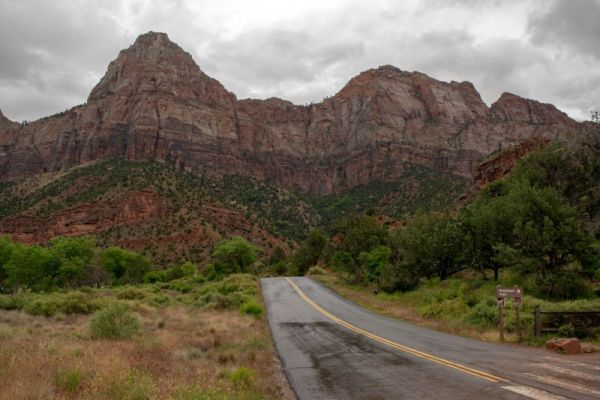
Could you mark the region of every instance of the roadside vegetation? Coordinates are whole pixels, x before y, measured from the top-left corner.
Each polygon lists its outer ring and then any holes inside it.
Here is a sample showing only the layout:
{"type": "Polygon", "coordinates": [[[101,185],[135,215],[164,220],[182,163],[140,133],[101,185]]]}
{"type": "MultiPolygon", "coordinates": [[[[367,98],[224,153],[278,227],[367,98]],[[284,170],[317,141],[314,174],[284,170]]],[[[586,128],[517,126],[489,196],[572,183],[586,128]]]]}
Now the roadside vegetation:
{"type": "MultiPolygon", "coordinates": [[[[343,217],[332,223],[327,231],[312,231],[288,262],[291,273],[305,274],[313,265],[318,264],[334,272],[337,278],[317,272],[316,276],[362,302],[385,309],[402,308],[409,319],[439,323],[446,329],[484,336],[497,328],[497,314],[495,296],[495,285],[518,286],[524,289],[523,320],[527,332],[531,333],[534,305],[540,305],[544,311],[600,311],[600,228],[600,132],[592,123],[589,134],[570,145],[554,144],[521,160],[509,177],[489,184],[467,205],[457,212],[419,212],[395,226],[388,226],[378,218],[362,213],[343,217]]],[[[564,318],[554,321],[561,329],[560,334],[600,341],[600,320],[592,318],[564,318]]],[[[514,315],[512,302],[507,302],[507,331],[514,331],[514,315]]]]}
{"type": "Polygon", "coordinates": [[[0,295],[0,393],[0,399],[57,398],[115,399],[283,399],[280,377],[265,321],[256,276],[250,273],[257,258],[258,249],[240,237],[222,241],[216,248],[209,266],[199,271],[196,265],[186,262],[157,270],[150,260],[135,252],[115,247],[97,248],[92,237],[55,238],[46,246],[16,244],[6,235],[0,238],[0,267],[2,291],[0,295]]]}

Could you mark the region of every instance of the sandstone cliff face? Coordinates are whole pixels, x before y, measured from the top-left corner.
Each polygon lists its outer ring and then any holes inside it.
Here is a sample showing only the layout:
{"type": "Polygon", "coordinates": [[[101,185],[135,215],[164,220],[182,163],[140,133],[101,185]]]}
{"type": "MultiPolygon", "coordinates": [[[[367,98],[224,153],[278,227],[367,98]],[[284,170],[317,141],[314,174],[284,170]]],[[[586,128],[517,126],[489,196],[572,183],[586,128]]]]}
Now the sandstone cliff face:
{"type": "Polygon", "coordinates": [[[159,216],[169,211],[168,203],[152,191],[144,190],[129,194],[124,198],[105,204],[98,202],[82,205],[55,213],[48,217],[21,216],[2,219],[2,233],[9,233],[16,241],[29,244],[34,243],[44,242],[55,236],[76,236],[90,234],[95,234],[116,226],[140,224],[145,221],[159,216]]]}
{"type": "MultiPolygon", "coordinates": [[[[195,218],[187,222],[185,227],[174,227],[171,222],[174,217],[188,214],[186,209],[178,209],[166,198],[155,190],[146,188],[138,190],[122,191],[101,201],[97,199],[59,210],[43,216],[36,216],[34,212],[25,212],[16,216],[0,218],[0,234],[9,234],[16,242],[29,244],[44,243],[55,236],[69,236],[92,235],[101,237],[110,231],[124,230],[128,234],[105,238],[108,243],[122,246],[140,251],[159,251],[164,254],[165,261],[176,262],[180,256],[193,248],[200,248],[201,254],[195,254],[195,260],[203,260],[209,257],[213,246],[224,237],[237,236],[244,236],[262,248],[266,257],[270,255],[277,245],[289,253],[290,247],[285,240],[270,233],[255,222],[250,221],[242,210],[226,207],[221,204],[208,201],[202,204],[200,210],[201,218],[195,218]],[[158,228],[167,226],[166,232],[158,232],[158,228]]],[[[77,181],[75,185],[80,191],[87,182],[77,181]]]]}
{"type": "Polygon", "coordinates": [[[472,178],[481,159],[500,147],[508,147],[532,138],[547,139],[576,135],[582,127],[552,106],[506,94],[490,107],[483,102],[474,87],[468,82],[441,82],[417,72],[409,73],[390,66],[365,71],[354,78],[336,95],[317,104],[298,106],[280,99],[256,100],[238,100],[218,82],[204,74],[185,51],[169,40],[166,34],[150,32],[141,36],[109,65],[106,75],[92,91],[86,104],[72,109],[63,115],[39,120],[22,127],[0,118],[0,179],[4,180],[26,175],[58,170],[89,161],[117,157],[145,160],[152,159],[172,163],[186,171],[218,175],[241,174],[274,181],[283,186],[307,193],[328,194],[375,180],[388,180],[400,176],[407,162],[472,178]]]}

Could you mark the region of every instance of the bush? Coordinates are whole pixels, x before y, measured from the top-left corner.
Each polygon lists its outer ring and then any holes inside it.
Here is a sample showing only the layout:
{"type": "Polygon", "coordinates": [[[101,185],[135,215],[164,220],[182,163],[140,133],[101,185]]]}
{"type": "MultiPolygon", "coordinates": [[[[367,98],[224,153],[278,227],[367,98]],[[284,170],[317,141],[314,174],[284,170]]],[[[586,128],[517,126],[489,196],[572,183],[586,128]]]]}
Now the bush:
{"type": "Polygon", "coordinates": [[[195,304],[199,306],[211,309],[233,309],[241,307],[241,305],[248,301],[248,296],[238,292],[233,292],[226,295],[218,292],[209,292],[201,296],[200,296],[195,304]]]}
{"type": "Polygon", "coordinates": [[[214,269],[217,274],[226,274],[250,272],[250,268],[257,258],[260,249],[253,245],[245,239],[239,236],[235,236],[227,240],[222,240],[216,245],[212,255],[214,263],[214,269]]]}
{"type": "Polygon", "coordinates": [[[449,299],[438,302],[434,302],[419,307],[419,311],[421,315],[428,318],[443,319],[449,320],[453,318],[464,316],[469,311],[469,307],[459,298],[452,298],[454,299],[449,299]]]}
{"type": "Polygon", "coordinates": [[[0,309],[7,310],[17,309],[21,309],[24,305],[22,299],[19,298],[13,295],[1,295],[0,293],[0,309]]]}
{"type": "Polygon", "coordinates": [[[193,277],[197,271],[197,267],[193,264],[187,261],[186,263],[162,270],[158,271],[151,271],[146,274],[144,280],[146,283],[169,282],[186,277],[193,277]]]}
{"type": "Polygon", "coordinates": [[[255,317],[259,317],[263,315],[263,310],[262,306],[255,301],[254,300],[250,300],[240,306],[240,311],[244,314],[250,315],[254,315],[255,317]]]}
{"type": "Polygon", "coordinates": [[[147,296],[147,292],[142,289],[138,288],[130,287],[124,287],[117,292],[115,296],[119,299],[132,300],[144,300],[147,296]]]}
{"type": "Polygon", "coordinates": [[[580,298],[588,298],[594,295],[589,283],[579,276],[573,273],[566,273],[558,273],[550,275],[543,279],[540,279],[536,281],[535,291],[537,291],[541,297],[560,300],[566,300],[580,298]]]}
{"type": "Polygon", "coordinates": [[[486,298],[477,303],[469,312],[465,317],[465,321],[481,328],[487,328],[495,326],[497,323],[497,311],[494,299],[490,298],[486,298]]]}
{"type": "Polygon", "coordinates": [[[119,370],[119,375],[115,376],[110,384],[103,392],[103,398],[117,399],[122,400],[145,400],[158,398],[158,385],[155,379],[150,374],[134,369],[125,371],[127,373],[123,375],[119,370]]]}
{"type": "Polygon", "coordinates": [[[71,393],[75,393],[79,388],[84,377],[84,373],[78,369],[65,369],[58,372],[55,377],[55,382],[56,386],[60,389],[71,393]]]}
{"type": "Polygon", "coordinates": [[[575,336],[575,327],[570,323],[560,326],[559,330],[558,331],[558,335],[562,337],[570,338],[575,336]]]}
{"type": "Polygon", "coordinates": [[[313,266],[315,267],[310,268],[308,272],[308,275],[318,276],[319,275],[324,275],[325,273],[325,271],[321,268],[317,266],[313,266]]]}
{"type": "Polygon", "coordinates": [[[224,375],[226,379],[227,379],[237,387],[246,389],[251,386],[256,376],[256,373],[253,369],[244,367],[240,367],[236,369],[225,373],[224,375]]]}
{"type": "Polygon", "coordinates": [[[72,292],[46,294],[40,295],[35,295],[32,300],[24,304],[23,309],[31,315],[36,315],[51,316],[58,313],[69,314],[89,314],[102,308],[107,302],[103,299],[97,298],[92,295],[77,291],[72,292]]]}
{"type": "Polygon", "coordinates": [[[97,312],[92,316],[90,325],[92,338],[99,339],[125,339],[130,337],[139,332],[140,326],[138,318],[124,304],[116,303],[103,310],[97,312]]]}

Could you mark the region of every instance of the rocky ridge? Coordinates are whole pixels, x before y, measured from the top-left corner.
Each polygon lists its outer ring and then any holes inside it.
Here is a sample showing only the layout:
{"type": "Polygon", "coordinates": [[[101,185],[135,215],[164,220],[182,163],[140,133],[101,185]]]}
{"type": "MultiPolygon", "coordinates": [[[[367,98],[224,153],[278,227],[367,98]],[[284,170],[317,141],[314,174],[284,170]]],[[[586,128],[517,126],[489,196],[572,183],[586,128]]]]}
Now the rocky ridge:
{"type": "Polygon", "coordinates": [[[155,160],[171,164],[185,171],[216,176],[238,174],[275,182],[284,187],[312,194],[328,194],[379,180],[391,180],[401,176],[407,165],[418,165],[470,178],[474,176],[481,160],[498,149],[510,147],[529,140],[549,140],[577,135],[583,126],[552,106],[506,93],[488,108],[470,82],[442,82],[417,72],[405,72],[389,65],[368,70],[351,79],[337,94],[319,103],[302,106],[278,99],[256,100],[239,100],[219,83],[202,72],[189,54],[168,39],[167,34],[150,32],[143,35],[111,62],[105,75],[90,94],[87,103],[59,115],[42,119],[22,126],[9,121],[0,114],[0,180],[8,180],[22,176],[61,170],[91,161],[119,157],[131,160],[155,160]]]}

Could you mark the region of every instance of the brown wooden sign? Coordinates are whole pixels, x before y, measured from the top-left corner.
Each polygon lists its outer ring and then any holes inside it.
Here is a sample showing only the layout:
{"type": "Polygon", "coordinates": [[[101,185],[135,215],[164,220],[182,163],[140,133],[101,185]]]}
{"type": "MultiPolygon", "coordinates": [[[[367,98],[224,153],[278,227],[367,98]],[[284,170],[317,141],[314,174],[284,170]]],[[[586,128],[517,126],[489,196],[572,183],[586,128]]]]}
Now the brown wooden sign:
{"type": "Polygon", "coordinates": [[[519,299],[522,297],[522,292],[520,288],[516,287],[511,288],[499,287],[499,285],[496,289],[497,298],[500,299],[510,298],[519,299]]]}
{"type": "Polygon", "coordinates": [[[498,312],[498,323],[500,336],[500,340],[504,342],[504,315],[505,299],[510,298],[514,299],[515,304],[516,320],[516,330],[518,341],[521,341],[522,336],[521,331],[520,314],[522,295],[522,290],[517,287],[508,288],[497,286],[496,288],[498,312]]]}

